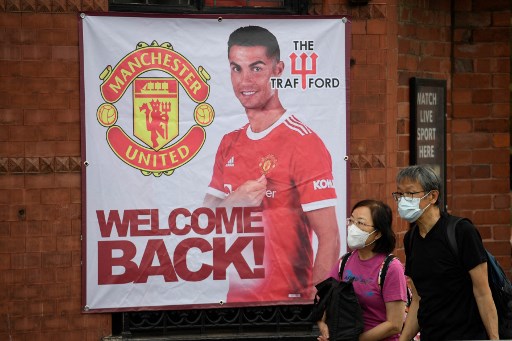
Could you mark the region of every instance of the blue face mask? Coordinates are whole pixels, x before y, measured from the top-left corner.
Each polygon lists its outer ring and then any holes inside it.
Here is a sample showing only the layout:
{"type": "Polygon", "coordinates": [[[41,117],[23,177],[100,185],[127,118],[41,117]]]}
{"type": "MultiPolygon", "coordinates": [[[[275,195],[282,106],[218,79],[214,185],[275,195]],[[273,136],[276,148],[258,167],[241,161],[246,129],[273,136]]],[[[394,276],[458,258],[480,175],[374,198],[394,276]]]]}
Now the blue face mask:
{"type": "Polygon", "coordinates": [[[419,207],[420,201],[431,193],[429,191],[426,195],[420,198],[415,198],[408,200],[402,197],[398,203],[398,212],[400,217],[411,223],[416,221],[431,204],[430,202],[425,208],[421,209],[419,207]]]}

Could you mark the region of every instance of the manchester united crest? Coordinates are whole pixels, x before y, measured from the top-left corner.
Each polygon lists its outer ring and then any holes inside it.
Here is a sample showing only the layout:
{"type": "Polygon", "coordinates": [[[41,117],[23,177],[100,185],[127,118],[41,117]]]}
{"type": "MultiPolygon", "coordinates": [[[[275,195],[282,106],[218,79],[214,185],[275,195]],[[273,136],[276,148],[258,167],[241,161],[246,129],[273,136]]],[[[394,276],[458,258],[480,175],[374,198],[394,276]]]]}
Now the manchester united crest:
{"type": "Polygon", "coordinates": [[[277,159],[273,154],[269,154],[269,155],[262,157],[259,164],[260,170],[263,175],[267,175],[268,174],[276,167],[277,163],[277,159]]]}
{"type": "Polygon", "coordinates": [[[103,82],[100,86],[101,94],[105,102],[99,106],[96,113],[99,124],[107,128],[106,134],[107,142],[114,153],[127,164],[139,170],[145,175],[161,176],[162,174],[169,175],[196,156],[204,144],[206,137],[205,128],[214,121],[214,109],[207,101],[210,89],[208,83],[210,76],[202,66],[196,67],[182,55],[174,50],[170,43],[157,44],[154,40],[150,45],[142,42],[137,45],[135,50],[129,53],[114,67],[108,65],[99,77],[103,82]],[[195,124],[181,135],[179,129],[179,95],[180,91],[196,104],[192,114],[195,124]],[[131,114],[121,112],[115,105],[126,93],[132,87],[132,104],[133,132],[116,124],[119,116],[131,114]],[[161,73],[162,77],[141,77],[147,71],[161,73]]]}

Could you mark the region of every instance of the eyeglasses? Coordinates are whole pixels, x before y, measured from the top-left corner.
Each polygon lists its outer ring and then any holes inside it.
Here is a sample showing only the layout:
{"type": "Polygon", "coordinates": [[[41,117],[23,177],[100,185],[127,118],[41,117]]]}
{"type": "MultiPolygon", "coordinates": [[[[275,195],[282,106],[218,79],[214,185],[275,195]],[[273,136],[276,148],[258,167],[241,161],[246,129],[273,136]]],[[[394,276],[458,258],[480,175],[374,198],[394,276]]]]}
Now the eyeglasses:
{"type": "Polygon", "coordinates": [[[406,201],[411,201],[414,199],[414,195],[421,193],[425,193],[427,191],[419,191],[417,192],[404,192],[406,193],[398,192],[393,192],[392,195],[395,201],[399,202],[401,198],[405,198],[406,201]]]}
{"type": "Polygon", "coordinates": [[[347,226],[351,225],[352,224],[356,225],[359,228],[361,228],[361,226],[371,227],[375,227],[372,225],[366,224],[366,223],[355,220],[351,218],[347,218],[346,221],[347,226]]]}

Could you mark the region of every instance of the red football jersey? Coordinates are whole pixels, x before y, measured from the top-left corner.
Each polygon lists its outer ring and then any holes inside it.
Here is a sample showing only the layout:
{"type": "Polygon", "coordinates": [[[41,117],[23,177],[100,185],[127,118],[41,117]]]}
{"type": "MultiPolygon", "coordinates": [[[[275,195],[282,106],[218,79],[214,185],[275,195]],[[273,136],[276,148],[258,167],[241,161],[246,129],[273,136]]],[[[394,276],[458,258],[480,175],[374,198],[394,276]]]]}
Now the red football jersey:
{"type": "Polygon", "coordinates": [[[300,301],[311,301],[313,256],[312,229],[308,223],[304,212],[336,205],[336,194],[333,180],[331,156],[318,135],[292,115],[285,114],[275,123],[263,132],[255,133],[251,131],[249,124],[224,136],[217,151],[212,178],[207,193],[223,199],[248,180],[255,180],[265,174],[267,181],[267,191],[262,203],[265,244],[264,260],[265,278],[261,280],[230,278],[230,282],[227,302],[253,302],[258,303],[295,300],[300,301]]]}

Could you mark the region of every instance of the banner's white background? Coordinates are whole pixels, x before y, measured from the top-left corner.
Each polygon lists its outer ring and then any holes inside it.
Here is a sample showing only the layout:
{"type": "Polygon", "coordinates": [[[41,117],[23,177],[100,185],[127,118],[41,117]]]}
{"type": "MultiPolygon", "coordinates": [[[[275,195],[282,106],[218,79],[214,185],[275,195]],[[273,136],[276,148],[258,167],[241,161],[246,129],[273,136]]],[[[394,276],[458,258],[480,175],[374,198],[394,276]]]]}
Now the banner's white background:
{"type": "MultiPolygon", "coordinates": [[[[215,281],[211,278],[197,282],[178,281],[166,283],[162,276],[149,276],[147,283],[98,285],[98,240],[130,240],[137,248],[137,254],[133,261],[139,263],[149,239],[163,239],[172,261],[174,248],[181,240],[194,236],[119,237],[115,230],[109,238],[101,238],[96,211],[102,209],[107,217],[110,210],[149,209],[158,209],[161,228],[166,230],[169,213],[175,208],[182,207],[191,210],[201,206],[211,177],[215,153],[223,135],[244,125],[247,121],[244,110],[233,93],[230,78],[230,68],[227,59],[227,40],[230,33],[241,26],[256,25],[265,27],[276,35],[281,49],[281,58],[285,64],[284,79],[301,77],[292,74],[289,55],[315,52],[318,56],[316,78],[336,78],[341,81],[338,88],[279,89],[279,95],[284,107],[316,132],[324,142],[332,157],[336,189],[338,195],[337,212],[343,253],[345,249],[345,227],[347,184],[347,166],[344,158],[347,153],[346,82],[346,23],[340,18],[299,19],[295,18],[245,18],[224,16],[222,21],[212,18],[182,17],[178,18],[92,15],[85,14],[81,20],[84,109],[83,115],[84,135],[82,139],[84,146],[83,160],[89,164],[84,168],[85,186],[84,191],[85,282],[84,304],[88,310],[119,310],[140,307],[151,309],[176,306],[211,306],[225,300],[228,281],[215,281]],[[137,47],[138,42],[153,43],[169,42],[174,50],[187,58],[197,68],[202,65],[210,75],[210,95],[206,102],[213,106],[216,114],[213,123],[206,127],[206,141],[199,153],[188,163],[179,168],[170,176],[144,176],[141,171],[126,164],[113,152],[106,140],[106,128],[99,124],[96,115],[97,108],[105,102],[100,93],[101,80],[99,76],[108,65],[114,66],[137,47]],[[293,41],[314,41],[314,51],[299,51],[293,41]]],[[[120,114],[116,123],[139,144],[149,147],[133,135],[133,95],[130,87],[120,100],[114,104],[120,114]]],[[[180,137],[194,124],[193,111],[196,105],[179,86],[179,127],[180,137]]],[[[211,252],[203,253],[191,248],[187,256],[188,268],[197,270],[202,263],[212,264],[211,252]]],[[[169,77],[167,73],[157,70],[144,73],[143,77],[169,77]]],[[[121,267],[113,269],[113,274],[121,274],[125,270],[121,267]]],[[[200,236],[211,242],[213,236],[200,236]]],[[[251,256],[249,252],[246,259],[251,263],[251,256]]],[[[158,265],[158,259],[153,259],[153,265],[158,265]]]]}

